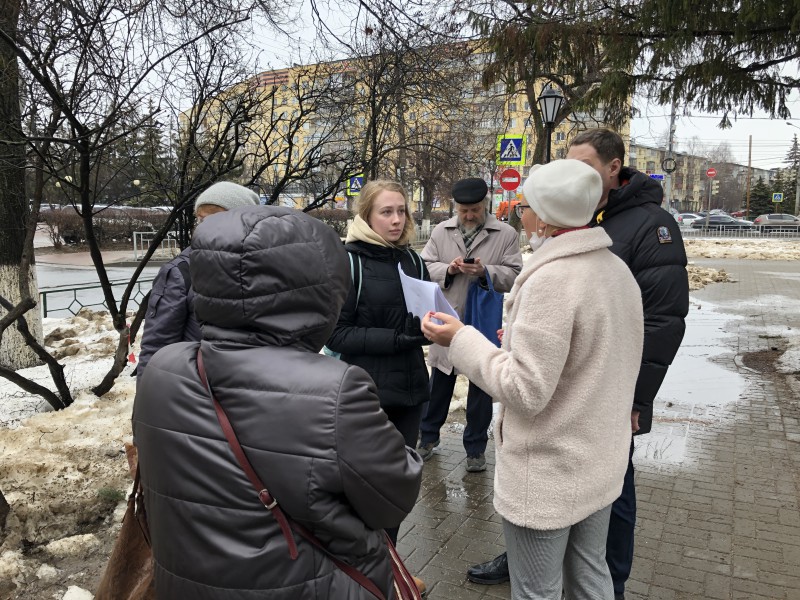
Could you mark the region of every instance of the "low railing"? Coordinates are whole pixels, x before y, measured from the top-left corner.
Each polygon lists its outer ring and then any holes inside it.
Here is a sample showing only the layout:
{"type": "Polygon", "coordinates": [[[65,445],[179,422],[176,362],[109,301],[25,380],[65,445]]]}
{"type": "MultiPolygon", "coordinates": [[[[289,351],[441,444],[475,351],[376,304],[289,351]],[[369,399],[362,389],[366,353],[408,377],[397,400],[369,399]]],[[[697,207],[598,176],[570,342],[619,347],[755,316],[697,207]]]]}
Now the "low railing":
{"type": "MultiPolygon", "coordinates": [[[[50,314],[66,312],[75,316],[81,309],[86,307],[99,309],[103,308],[108,309],[107,305],[102,292],[102,286],[98,283],[89,284],[71,287],[54,287],[39,290],[39,302],[43,318],[47,318],[50,314]]],[[[152,286],[153,278],[137,280],[134,291],[129,301],[129,308],[137,308],[152,286]]],[[[128,284],[128,280],[110,281],[113,290],[121,295],[128,284]]]]}
{"type": "MultiPolygon", "coordinates": [[[[156,234],[153,232],[133,232],[133,244],[134,260],[140,260],[146,253],[156,234]]],[[[165,237],[161,242],[160,246],[155,251],[151,258],[153,260],[170,260],[176,256],[180,251],[176,240],[171,237],[165,237]]]]}
{"type": "Polygon", "coordinates": [[[719,231],[712,228],[707,229],[703,228],[685,227],[680,228],[681,233],[683,238],[727,238],[750,239],[800,239],[800,231],[796,230],[787,230],[779,231],[765,228],[763,231],[756,229],[737,229],[723,230],[719,231]]]}

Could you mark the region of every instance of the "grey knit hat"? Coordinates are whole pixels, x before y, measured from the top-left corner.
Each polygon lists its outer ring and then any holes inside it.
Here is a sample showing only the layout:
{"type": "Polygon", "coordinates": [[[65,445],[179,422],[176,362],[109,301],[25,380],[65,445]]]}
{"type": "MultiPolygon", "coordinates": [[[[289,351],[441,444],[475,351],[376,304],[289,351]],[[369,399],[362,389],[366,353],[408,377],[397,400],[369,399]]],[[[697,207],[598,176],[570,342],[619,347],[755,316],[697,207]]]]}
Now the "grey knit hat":
{"type": "Polygon", "coordinates": [[[201,205],[215,205],[228,210],[243,206],[259,205],[260,204],[258,195],[253,191],[238,184],[230,182],[219,182],[212,185],[198,196],[194,207],[195,213],[201,205]]]}

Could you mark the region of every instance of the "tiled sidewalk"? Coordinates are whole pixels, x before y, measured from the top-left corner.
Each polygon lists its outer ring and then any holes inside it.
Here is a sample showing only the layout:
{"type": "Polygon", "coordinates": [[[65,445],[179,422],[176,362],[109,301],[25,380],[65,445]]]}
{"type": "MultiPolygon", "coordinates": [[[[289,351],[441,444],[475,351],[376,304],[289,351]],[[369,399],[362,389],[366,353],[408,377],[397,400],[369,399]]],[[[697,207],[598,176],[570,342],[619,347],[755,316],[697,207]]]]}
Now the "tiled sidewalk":
{"type": "MultiPolygon", "coordinates": [[[[685,342],[657,401],[654,433],[637,439],[636,465],[639,512],[634,570],[626,594],[627,599],[680,600],[715,598],[800,600],[800,410],[796,391],[784,376],[769,372],[770,362],[757,362],[755,352],[768,359],[772,348],[783,349],[781,338],[800,328],[800,264],[789,262],[699,260],[695,263],[728,270],[737,282],[713,285],[694,294],[685,342]]],[[[491,440],[487,460],[490,468],[483,474],[467,474],[458,424],[449,424],[438,453],[426,466],[420,500],[401,530],[400,550],[412,571],[428,582],[431,600],[449,599],[510,598],[509,586],[477,586],[465,580],[467,566],[492,558],[504,549],[501,523],[491,504],[494,460],[491,440]]]]}

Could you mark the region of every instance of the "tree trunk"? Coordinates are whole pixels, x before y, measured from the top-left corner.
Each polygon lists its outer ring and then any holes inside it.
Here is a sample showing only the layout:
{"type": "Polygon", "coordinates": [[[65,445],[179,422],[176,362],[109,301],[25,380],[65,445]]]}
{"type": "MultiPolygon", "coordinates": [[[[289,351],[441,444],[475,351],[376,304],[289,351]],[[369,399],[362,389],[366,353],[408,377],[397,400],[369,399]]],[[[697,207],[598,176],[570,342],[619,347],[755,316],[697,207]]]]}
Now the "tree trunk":
{"type": "MultiPolygon", "coordinates": [[[[27,280],[33,298],[37,297],[35,270],[32,264],[27,273],[20,273],[19,265],[22,258],[26,232],[26,214],[28,209],[25,188],[25,141],[21,128],[19,85],[19,73],[16,55],[8,44],[0,42],[0,294],[16,304],[21,300],[20,281],[27,280]]],[[[0,343],[0,364],[15,370],[40,364],[38,357],[26,344],[16,328],[9,328],[0,343]]],[[[19,12],[19,0],[0,0],[0,29],[15,39],[19,12]]],[[[40,314],[38,310],[28,312],[29,326],[36,339],[42,339],[40,314]]]]}
{"type": "Polygon", "coordinates": [[[429,222],[431,218],[434,194],[434,187],[432,182],[424,181],[422,187],[424,194],[422,213],[422,217],[423,221],[427,220],[429,222]]]}

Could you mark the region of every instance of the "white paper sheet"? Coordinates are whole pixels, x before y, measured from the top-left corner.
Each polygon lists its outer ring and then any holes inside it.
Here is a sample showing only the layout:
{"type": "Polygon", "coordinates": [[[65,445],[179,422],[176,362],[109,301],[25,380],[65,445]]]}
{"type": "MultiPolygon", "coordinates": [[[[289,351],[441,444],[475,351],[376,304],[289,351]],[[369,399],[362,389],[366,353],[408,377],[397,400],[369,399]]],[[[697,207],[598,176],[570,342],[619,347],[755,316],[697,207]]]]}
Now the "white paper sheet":
{"type": "Polygon", "coordinates": [[[457,313],[444,296],[438,284],[413,278],[406,275],[398,262],[398,268],[400,275],[400,279],[408,311],[421,319],[430,311],[446,313],[459,318],[457,313]]]}

